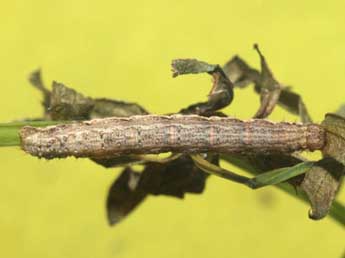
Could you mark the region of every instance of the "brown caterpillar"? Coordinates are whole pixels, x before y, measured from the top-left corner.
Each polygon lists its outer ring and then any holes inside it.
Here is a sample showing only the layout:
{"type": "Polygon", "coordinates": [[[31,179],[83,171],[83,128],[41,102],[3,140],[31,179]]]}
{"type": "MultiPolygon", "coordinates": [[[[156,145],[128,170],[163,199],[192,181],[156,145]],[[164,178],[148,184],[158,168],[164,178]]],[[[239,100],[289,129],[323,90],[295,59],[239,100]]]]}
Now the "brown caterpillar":
{"type": "Polygon", "coordinates": [[[288,153],[305,150],[312,151],[322,149],[325,144],[325,130],[317,124],[311,124],[289,123],[285,122],[275,123],[265,120],[255,120],[242,121],[234,118],[212,117],[203,117],[195,115],[174,115],[170,116],[152,115],[126,117],[116,117],[100,119],[61,125],[51,126],[44,128],[36,128],[28,126],[23,127],[20,132],[21,144],[22,149],[31,155],[49,159],[54,158],[61,158],[69,156],[99,158],[107,158],[127,154],[150,154],[166,152],[195,153],[209,152],[220,153],[288,153]]]}

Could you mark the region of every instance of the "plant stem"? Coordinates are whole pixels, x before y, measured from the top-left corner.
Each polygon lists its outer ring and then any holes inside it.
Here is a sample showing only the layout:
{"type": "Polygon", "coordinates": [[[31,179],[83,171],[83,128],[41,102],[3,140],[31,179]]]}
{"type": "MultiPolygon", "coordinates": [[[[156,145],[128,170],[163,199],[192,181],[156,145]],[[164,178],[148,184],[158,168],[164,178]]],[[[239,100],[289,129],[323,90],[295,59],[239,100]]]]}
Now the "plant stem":
{"type": "Polygon", "coordinates": [[[19,146],[20,144],[19,130],[23,127],[26,126],[42,127],[44,126],[55,125],[63,122],[55,121],[18,121],[20,122],[1,123],[0,126],[0,147],[13,146],[19,146]]]}

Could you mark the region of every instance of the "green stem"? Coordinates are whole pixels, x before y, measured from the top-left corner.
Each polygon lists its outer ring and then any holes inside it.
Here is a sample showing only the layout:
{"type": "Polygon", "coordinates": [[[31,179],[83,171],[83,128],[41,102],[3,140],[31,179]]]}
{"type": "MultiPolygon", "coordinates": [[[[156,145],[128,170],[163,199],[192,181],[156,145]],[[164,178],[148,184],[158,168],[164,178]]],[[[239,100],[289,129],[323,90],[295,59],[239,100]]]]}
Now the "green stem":
{"type": "Polygon", "coordinates": [[[26,126],[31,126],[40,127],[58,124],[64,122],[58,121],[22,121],[22,122],[0,123],[0,147],[13,146],[19,146],[20,144],[19,130],[23,127],[26,126]]]}

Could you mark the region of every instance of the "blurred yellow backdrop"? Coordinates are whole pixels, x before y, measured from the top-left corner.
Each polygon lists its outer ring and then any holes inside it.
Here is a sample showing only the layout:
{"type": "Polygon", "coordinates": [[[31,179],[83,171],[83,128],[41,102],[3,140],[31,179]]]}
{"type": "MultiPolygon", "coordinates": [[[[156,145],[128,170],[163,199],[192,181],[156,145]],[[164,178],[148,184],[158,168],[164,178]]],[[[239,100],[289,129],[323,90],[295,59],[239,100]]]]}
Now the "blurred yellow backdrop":
{"type": "MultiPolygon", "coordinates": [[[[174,112],[190,103],[205,99],[210,86],[210,78],[205,75],[171,79],[170,62],[172,58],[193,57],[213,63],[223,63],[234,54],[238,54],[252,65],[258,67],[258,56],[252,49],[252,43],[258,42],[278,80],[293,86],[296,91],[302,94],[313,118],[320,122],[326,112],[334,111],[345,99],[345,34],[344,1],[279,1],[269,0],[161,1],[157,0],[135,1],[80,1],[14,0],[2,1],[0,11],[0,48],[1,122],[22,118],[37,117],[41,115],[40,94],[28,85],[27,76],[32,70],[41,67],[46,84],[55,79],[92,97],[106,97],[138,102],[154,113],[174,112]]],[[[184,201],[166,197],[151,197],[123,222],[112,229],[107,224],[104,207],[107,190],[119,171],[104,169],[87,160],[72,159],[47,161],[30,157],[16,148],[1,148],[0,153],[1,174],[0,185],[0,257],[72,257],[119,257],[123,258],[142,257],[339,257],[344,250],[344,230],[329,218],[316,222],[308,220],[306,205],[272,187],[255,192],[218,178],[210,178],[204,195],[188,195],[184,201]]],[[[245,119],[253,115],[260,101],[251,88],[237,92],[233,104],[224,111],[228,114],[245,119]]],[[[278,108],[271,117],[275,120],[297,120],[278,108]]],[[[344,190],[339,198],[344,202],[344,190]]]]}

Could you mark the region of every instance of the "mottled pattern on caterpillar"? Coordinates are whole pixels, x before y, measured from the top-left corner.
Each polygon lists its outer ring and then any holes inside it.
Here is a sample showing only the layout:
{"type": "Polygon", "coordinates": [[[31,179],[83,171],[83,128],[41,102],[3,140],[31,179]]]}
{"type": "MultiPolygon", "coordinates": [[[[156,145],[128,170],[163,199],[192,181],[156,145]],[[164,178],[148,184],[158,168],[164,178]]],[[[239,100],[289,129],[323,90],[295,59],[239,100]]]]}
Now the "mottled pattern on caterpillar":
{"type": "Polygon", "coordinates": [[[150,154],[166,152],[197,153],[207,152],[222,153],[291,153],[297,151],[308,150],[312,151],[320,149],[325,145],[325,132],[323,128],[315,124],[289,123],[285,122],[275,123],[265,120],[254,120],[242,121],[234,118],[214,117],[203,117],[195,115],[174,115],[170,116],[152,115],[126,117],[116,117],[79,122],[42,128],[36,128],[28,126],[22,128],[20,132],[22,149],[34,156],[46,158],[62,158],[67,156],[101,158],[108,158],[125,154],[150,154]]]}

